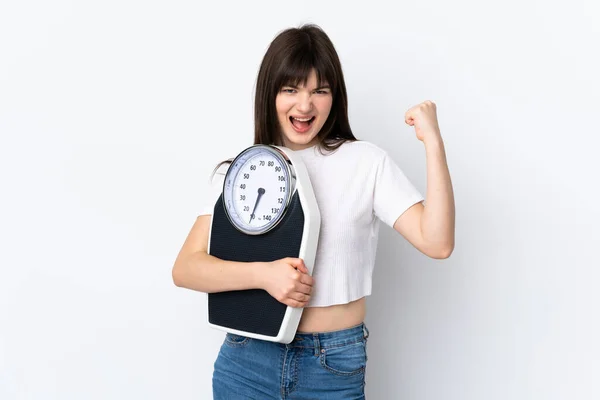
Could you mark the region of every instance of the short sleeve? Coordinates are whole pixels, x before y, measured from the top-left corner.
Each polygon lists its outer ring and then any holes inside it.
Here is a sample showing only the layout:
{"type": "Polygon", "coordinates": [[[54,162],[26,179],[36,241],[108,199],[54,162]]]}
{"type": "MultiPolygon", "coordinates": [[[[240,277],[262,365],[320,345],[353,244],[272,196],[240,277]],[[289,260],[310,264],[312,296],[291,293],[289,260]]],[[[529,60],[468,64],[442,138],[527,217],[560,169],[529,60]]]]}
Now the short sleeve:
{"type": "Polygon", "coordinates": [[[223,184],[229,164],[225,163],[218,167],[216,171],[208,179],[201,195],[201,202],[199,216],[204,215],[212,215],[214,211],[214,207],[222,192],[223,184]]]}
{"type": "Polygon", "coordinates": [[[385,151],[378,165],[375,179],[374,196],[374,213],[379,219],[392,228],[397,218],[413,205],[424,200],[422,195],[410,181],[403,172],[385,151]]]}

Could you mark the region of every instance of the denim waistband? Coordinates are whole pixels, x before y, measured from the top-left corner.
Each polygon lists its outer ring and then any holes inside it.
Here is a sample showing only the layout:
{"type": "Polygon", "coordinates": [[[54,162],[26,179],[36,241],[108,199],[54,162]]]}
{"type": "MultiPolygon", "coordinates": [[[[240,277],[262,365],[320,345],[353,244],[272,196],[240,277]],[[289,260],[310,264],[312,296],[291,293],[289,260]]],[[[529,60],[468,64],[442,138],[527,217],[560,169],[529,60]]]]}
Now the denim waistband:
{"type": "Polygon", "coordinates": [[[303,333],[297,333],[291,343],[285,345],[288,347],[314,348],[316,353],[323,348],[328,348],[337,347],[354,343],[367,339],[369,335],[369,332],[365,324],[363,323],[356,326],[342,330],[327,332],[303,333]]]}

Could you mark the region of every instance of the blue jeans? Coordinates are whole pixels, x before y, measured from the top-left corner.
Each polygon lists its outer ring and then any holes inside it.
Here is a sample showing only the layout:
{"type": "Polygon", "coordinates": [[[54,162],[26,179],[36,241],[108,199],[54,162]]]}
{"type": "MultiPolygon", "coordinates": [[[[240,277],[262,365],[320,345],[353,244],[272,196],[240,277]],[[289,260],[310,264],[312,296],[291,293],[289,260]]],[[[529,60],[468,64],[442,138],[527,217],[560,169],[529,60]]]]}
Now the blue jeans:
{"type": "Polygon", "coordinates": [[[213,399],[218,400],[264,400],[268,399],[287,400],[313,399],[336,400],[364,399],[365,373],[367,360],[366,347],[368,331],[364,324],[338,331],[322,333],[298,333],[290,344],[275,343],[227,333],[215,362],[212,382],[213,388],[213,399]]]}

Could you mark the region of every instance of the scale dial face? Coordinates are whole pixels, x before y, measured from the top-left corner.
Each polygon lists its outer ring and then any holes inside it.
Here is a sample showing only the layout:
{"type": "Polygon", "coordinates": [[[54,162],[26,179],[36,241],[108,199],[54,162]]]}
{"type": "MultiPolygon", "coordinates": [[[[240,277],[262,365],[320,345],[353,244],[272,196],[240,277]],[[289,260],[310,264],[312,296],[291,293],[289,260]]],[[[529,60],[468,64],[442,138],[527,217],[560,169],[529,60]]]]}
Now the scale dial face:
{"type": "Polygon", "coordinates": [[[241,152],[234,160],[229,168],[224,181],[223,194],[226,213],[230,221],[238,230],[250,235],[256,235],[263,234],[274,228],[284,215],[294,191],[296,178],[285,153],[272,146],[260,145],[255,145],[241,152]]]}

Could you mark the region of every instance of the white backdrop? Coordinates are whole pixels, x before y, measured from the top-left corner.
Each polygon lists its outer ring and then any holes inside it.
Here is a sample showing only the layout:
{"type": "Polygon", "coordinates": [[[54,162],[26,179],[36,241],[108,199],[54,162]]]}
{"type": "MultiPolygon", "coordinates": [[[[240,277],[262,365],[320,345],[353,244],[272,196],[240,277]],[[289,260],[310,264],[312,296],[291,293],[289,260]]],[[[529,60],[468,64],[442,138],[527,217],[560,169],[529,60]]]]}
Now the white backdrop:
{"type": "Polygon", "coordinates": [[[350,4],[341,1],[204,3],[188,1],[150,2],[129,0],[94,2],[59,0],[52,2],[7,0],[0,4],[0,246],[0,399],[211,399],[211,368],[224,335],[206,326],[206,295],[173,286],[170,267],[199,209],[205,179],[215,163],[252,144],[254,80],[266,47],[280,30],[306,22],[318,23],[330,35],[340,55],[348,87],[350,120],[356,136],[386,148],[419,189],[426,192],[424,148],[402,118],[408,108],[427,99],[436,101],[456,195],[457,233],[456,250],[449,260],[432,260],[420,254],[391,229],[383,225],[367,324],[370,329],[367,398],[425,400],[600,399],[599,235],[598,140],[600,17],[592,0],[554,6],[542,1],[479,2],[475,0],[350,4]]]}

